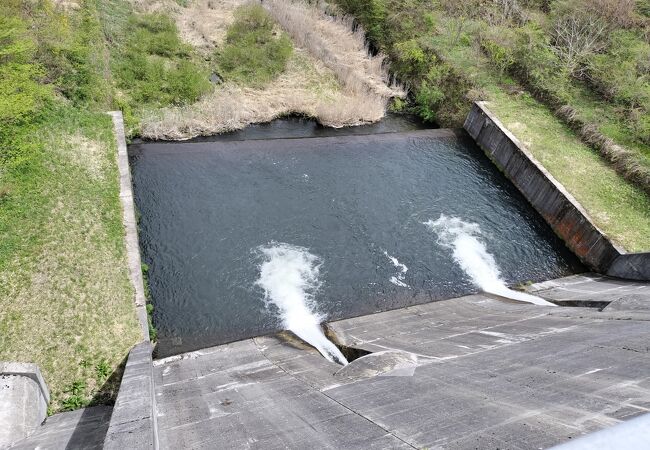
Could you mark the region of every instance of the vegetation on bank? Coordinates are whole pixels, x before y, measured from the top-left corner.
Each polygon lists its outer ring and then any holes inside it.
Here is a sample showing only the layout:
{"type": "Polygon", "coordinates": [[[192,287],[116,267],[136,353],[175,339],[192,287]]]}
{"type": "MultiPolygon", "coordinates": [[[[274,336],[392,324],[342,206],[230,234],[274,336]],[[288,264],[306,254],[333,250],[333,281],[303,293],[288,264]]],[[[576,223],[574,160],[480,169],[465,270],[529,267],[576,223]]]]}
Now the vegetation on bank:
{"type": "Polygon", "coordinates": [[[389,56],[391,71],[410,88],[412,110],[423,118],[447,126],[461,126],[473,100],[488,100],[492,108],[512,130],[587,209],[601,229],[630,251],[650,250],[650,154],[648,125],[650,106],[650,21],[645,3],[628,0],[437,0],[335,0],[342,11],[354,15],[364,27],[373,45],[389,56]]]}
{"type": "Polygon", "coordinates": [[[224,47],[217,51],[216,58],[220,73],[225,79],[250,86],[259,87],[273,80],[285,70],[293,49],[291,40],[285,33],[277,29],[277,25],[262,6],[254,4],[248,4],[237,9],[234,14],[235,20],[228,30],[224,47]]]}
{"type": "MultiPolygon", "coordinates": [[[[140,336],[126,264],[113,131],[107,110],[122,109],[132,135],[140,132],[145,115],[168,108],[191,108],[202,113],[216,107],[224,109],[217,117],[220,126],[237,127],[297,110],[341,121],[341,115],[364,121],[359,105],[363,99],[344,95],[335,75],[302,49],[292,49],[291,41],[260,6],[242,7],[222,47],[204,53],[184,41],[178,18],[164,8],[146,8],[146,1],[138,3],[139,11],[129,0],[4,0],[0,5],[0,220],[0,359],[35,362],[41,367],[52,394],[51,412],[112,401],[121,376],[122,363],[140,336]],[[208,81],[212,72],[219,72],[226,82],[216,87],[208,81]],[[329,111],[330,103],[339,109],[329,111]]],[[[196,117],[186,114],[174,117],[172,128],[196,117]]],[[[384,114],[383,102],[371,114],[372,121],[384,114]]]]}
{"type": "Polygon", "coordinates": [[[298,114],[313,117],[322,124],[336,127],[356,125],[377,121],[384,116],[390,98],[403,95],[403,91],[389,82],[389,77],[381,55],[369,55],[363,31],[353,27],[352,20],[330,15],[315,5],[300,1],[266,0],[260,5],[252,5],[243,0],[216,4],[210,0],[194,0],[182,8],[170,7],[183,39],[194,44],[210,66],[223,79],[197,103],[149,110],[142,116],[140,132],[142,136],[154,139],[184,139],[200,135],[207,135],[240,129],[252,123],[266,122],[287,114],[298,114]]]}
{"type": "Polygon", "coordinates": [[[102,28],[103,34],[100,38],[106,47],[108,86],[112,94],[112,107],[123,111],[127,129],[130,135],[138,134],[142,117],[147,110],[170,106],[180,106],[194,103],[213,88],[209,80],[210,72],[210,64],[193,47],[181,41],[177,26],[170,16],[161,12],[141,13],[135,10],[128,0],[85,0],[96,2],[99,22],[102,28]]]}
{"type": "Polygon", "coordinates": [[[105,111],[111,107],[111,86],[107,79],[106,49],[94,1],[83,2],[78,10],[64,11],[48,1],[6,0],[0,6],[0,201],[0,359],[33,362],[41,367],[52,394],[51,410],[74,409],[88,404],[111,402],[119,382],[122,363],[132,345],[140,338],[126,264],[112,123],[105,111]]]}

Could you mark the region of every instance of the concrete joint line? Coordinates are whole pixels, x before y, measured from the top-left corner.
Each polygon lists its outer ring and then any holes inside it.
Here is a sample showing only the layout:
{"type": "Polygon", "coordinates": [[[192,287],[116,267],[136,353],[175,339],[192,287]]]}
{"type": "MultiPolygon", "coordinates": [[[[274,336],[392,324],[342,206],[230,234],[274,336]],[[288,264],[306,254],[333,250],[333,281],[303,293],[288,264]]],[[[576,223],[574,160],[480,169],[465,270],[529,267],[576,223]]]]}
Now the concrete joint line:
{"type": "Polygon", "coordinates": [[[252,338],[254,344],[257,349],[267,361],[297,382],[305,385],[334,402],[346,410],[359,417],[376,426],[399,441],[410,447],[411,448],[416,449],[418,448],[411,444],[384,427],[378,424],[369,418],[352,409],[351,409],[326,393],[308,382],[300,379],[285,370],[285,369],[268,358],[265,353],[261,350],[255,338],[252,338]]]}

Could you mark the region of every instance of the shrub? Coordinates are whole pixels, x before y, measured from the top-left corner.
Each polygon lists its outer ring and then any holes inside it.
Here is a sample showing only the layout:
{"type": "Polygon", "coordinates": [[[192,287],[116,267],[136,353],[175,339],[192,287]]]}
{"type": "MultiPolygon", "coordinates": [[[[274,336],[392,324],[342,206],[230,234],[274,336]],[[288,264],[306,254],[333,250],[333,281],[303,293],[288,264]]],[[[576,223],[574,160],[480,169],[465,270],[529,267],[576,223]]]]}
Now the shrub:
{"type": "Polygon", "coordinates": [[[647,109],[635,108],[630,111],[629,118],[632,129],[638,139],[642,141],[646,144],[650,145],[650,114],[647,109]]]}
{"type": "Polygon", "coordinates": [[[610,29],[620,27],[628,27],[633,25],[635,21],[635,12],[636,0],[590,0],[584,2],[584,7],[587,11],[599,16],[608,23],[610,29]]]}
{"type": "Polygon", "coordinates": [[[430,66],[424,79],[416,91],[415,96],[416,109],[421,118],[427,121],[434,121],[444,126],[460,126],[463,122],[469,109],[470,103],[467,99],[467,95],[473,86],[450,66],[439,59],[430,66]]]}
{"type": "Polygon", "coordinates": [[[566,103],[569,99],[568,88],[568,74],[565,66],[551,49],[548,38],[542,29],[534,24],[528,24],[517,30],[513,55],[514,60],[513,69],[517,74],[529,87],[534,92],[556,106],[566,103]]]}
{"type": "MultiPolygon", "coordinates": [[[[363,26],[370,41],[383,50],[388,48],[392,42],[386,38],[390,31],[386,25],[386,19],[389,11],[385,0],[368,0],[364,1],[354,0],[337,0],[336,3],[347,13],[355,17],[363,26]]],[[[390,9],[402,9],[399,6],[396,8],[391,7],[390,9]]]]}
{"type": "Polygon", "coordinates": [[[407,41],[397,43],[394,48],[393,55],[393,69],[399,77],[410,80],[419,78],[425,75],[428,69],[429,57],[416,39],[412,39],[407,41]]]}
{"type": "Polygon", "coordinates": [[[501,73],[506,73],[513,67],[515,60],[511,49],[492,40],[487,38],[485,38],[480,40],[481,47],[497,70],[501,73]]]}
{"type": "Polygon", "coordinates": [[[635,33],[630,31],[620,30],[611,34],[609,49],[605,53],[593,56],[589,61],[588,73],[591,83],[603,94],[608,98],[620,104],[636,107],[644,106],[650,110],[650,45],[639,38],[635,33]]]}
{"type": "Polygon", "coordinates": [[[272,80],[285,70],[287,62],[293,50],[291,41],[286,34],[274,30],[275,23],[269,14],[259,5],[246,5],[237,9],[235,13],[235,21],[229,29],[226,38],[226,45],[217,55],[218,67],[224,78],[246,85],[260,86],[272,80]]]}
{"type": "Polygon", "coordinates": [[[601,51],[604,47],[604,40],[608,25],[596,15],[575,12],[570,14],[561,16],[554,21],[551,33],[552,41],[552,49],[563,63],[568,74],[577,78],[582,78],[584,74],[586,63],[591,56],[601,51]]]}
{"type": "Polygon", "coordinates": [[[192,49],[181,41],[175,24],[168,16],[161,14],[146,14],[133,17],[129,20],[126,33],[127,38],[116,58],[115,71],[118,86],[126,92],[130,98],[130,103],[161,106],[186,104],[197,101],[210,87],[207,70],[193,61],[192,49]]]}

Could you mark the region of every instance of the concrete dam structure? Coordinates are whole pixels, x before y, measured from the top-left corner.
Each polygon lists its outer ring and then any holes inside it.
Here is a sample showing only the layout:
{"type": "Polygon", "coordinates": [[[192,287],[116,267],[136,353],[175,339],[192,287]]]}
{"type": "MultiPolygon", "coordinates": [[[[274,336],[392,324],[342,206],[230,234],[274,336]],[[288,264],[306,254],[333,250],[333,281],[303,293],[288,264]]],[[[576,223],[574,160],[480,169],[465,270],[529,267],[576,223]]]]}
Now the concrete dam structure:
{"type": "MultiPolygon", "coordinates": [[[[650,347],[650,290],[647,254],[624,254],[595,227],[579,204],[534,160],[483,104],[477,104],[466,120],[466,131],[591,272],[548,278],[526,287],[527,294],[543,301],[535,304],[508,298],[509,292],[486,288],[496,279],[506,288],[510,267],[501,253],[491,248],[489,221],[479,223],[435,215],[428,227],[417,213],[412,221],[420,239],[430,236],[449,260],[449,270],[458,272],[477,292],[442,300],[410,295],[404,307],[328,321],[322,332],[350,363],[344,366],[331,361],[292,333],[268,331],[224,344],[154,358],[148,331],[132,183],[120,114],[115,114],[128,256],[144,340],[130,352],[115,406],[90,407],[49,417],[41,425],[46,388],[36,375],[29,375],[34,401],[16,413],[28,427],[3,438],[3,445],[17,449],[52,448],[178,449],[183,448],[300,448],[357,449],[361,448],[500,449],[550,448],[562,444],[567,448],[644,448],[635,437],[650,433],[650,347]]],[[[391,249],[373,247],[370,255],[379,261],[376,272],[387,281],[386,288],[415,292],[418,267],[391,249]]],[[[327,277],[327,258],[322,264],[323,272],[313,272],[319,261],[285,251],[282,267],[293,264],[297,275],[327,277]]],[[[272,297],[277,291],[268,278],[258,287],[272,297]]],[[[406,132],[405,139],[414,140],[417,133],[442,136],[449,131],[406,132]]],[[[377,138],[372,142],[398,142],[399,132],[377,138]]],[[[266,145],[261,141],[233,143],[241,149],[266,145]]],[[[536,224],[530,236],[547,236],[536,224]]],[[[327,146],[344,137],[320,141],[327,146]]],[[[22,375],[15,370],[10,376],[17,381],[22,375]]],[[[309,290],[299,277],[296,286],[309,290]]],[[[311,178],[325,179],[323,174],[311,173],[311,178]]]]}

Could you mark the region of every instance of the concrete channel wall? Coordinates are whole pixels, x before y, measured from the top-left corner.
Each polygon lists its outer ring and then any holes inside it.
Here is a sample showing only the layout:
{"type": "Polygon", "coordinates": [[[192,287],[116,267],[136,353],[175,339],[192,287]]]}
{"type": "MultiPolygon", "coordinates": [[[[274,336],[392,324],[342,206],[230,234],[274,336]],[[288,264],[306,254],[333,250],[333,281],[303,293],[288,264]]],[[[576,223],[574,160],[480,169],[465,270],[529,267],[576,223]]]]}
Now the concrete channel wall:
{"type": "Polygon", "coordinates": [[[117,160],[120,179],[120,198],[123,210],[123,222],[125,229],[127,257],[131,281],[135,291],[135,306],[142,333],[142,342],[134,347],[129,354],[116,402],[114,406],[103,448],[120,450],[127,449],[158,449],[156,404],[154,390],[152,355],[153,348],[150,341],[140,254],[133,193],[122,112],[111,112],[118,149],[117,160]]]}
{"type": "Polygon", "coordinates": [[[117,162],[120,180],[120,199],[123,211],[123,224],[125,228],[125,236],[127,256],[130,278],[135,290],[135,300],[136,312],[144,340],[149,342],[148,322],[146,308],[146,303],[139,245],[133,193],[123,119],[122,111],[114,111],[109,113],[112,117],[117,145],[117,162]]]}
{"type": "Polygon", "coordinates": [[[639,280],[650,280],[650,253],[627,254],[612,242],[593,222],[585,210],[566,190],[528,151],[508,129],[489,111],[484,102],[475,102],[465,121],[464,128],[504,174],[509,178],[566,244],[586,265],[597,272],[623,278],[639,280]]]}
{"type": "Polygon", "coordinates": [[[150,342],[142,342],[134,347],[130,352],[120,386],[118,396],[114,406],[104,444],[104,449],[125,450],[158,449],[157,426],[157,414],[154,389],[152,355],[152,346],[150,342]]]}

